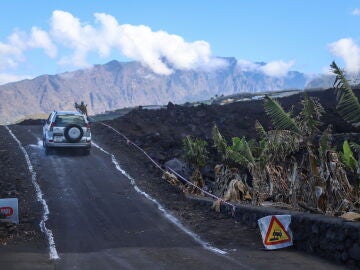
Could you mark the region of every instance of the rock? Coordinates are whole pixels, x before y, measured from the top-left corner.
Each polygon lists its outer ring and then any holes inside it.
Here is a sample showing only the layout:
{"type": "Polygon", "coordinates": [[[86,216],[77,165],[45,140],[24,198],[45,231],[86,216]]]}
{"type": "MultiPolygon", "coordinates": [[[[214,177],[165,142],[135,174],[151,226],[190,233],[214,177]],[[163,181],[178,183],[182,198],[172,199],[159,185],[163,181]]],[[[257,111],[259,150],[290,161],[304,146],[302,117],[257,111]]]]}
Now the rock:
{"type": "Polygon", "coordinates": [[[176,158],[169,160],[168,161],[164,163],[164,165],[166,168],[170,168],[176,172],[177,173],[185,177],[189,177],[191,174],[191,172],[185,162],[183,162],[176,158]]]}
{"type": "Polygon", "coordinates": [[[29,218],[22,218],[21,223],[30,223],[30,222],[29,218]]]}
{"type": "Polygon", "coordinates": [[[156,161],[162,162],[166,159],[164,154],[162,153],[156,152],[151,155],[153,159],[158,160],[156,161]]]}
{"type": "Polygon", "coordinates": [[[167,107],[168,110],[174,109],[175,107],[175,106],[172,102],[168,102],[167,107]]]}
{"type": "Polygon", "coordinates": [[[353,242],[351,239],[346,239],[345,242],[345,248],[350,248],[353,242]]]}
{"type": "Polygon", "coordinates": [[[326,235],[326,239],[332,241],[330,240],[335,240],[336,238],[336,232],[334,230],[330,229],[328,231],[327,229],[326,235]]]}
{"type": "Polygon", "coordinates": [[[8,232],[12,233],[13,232],[16,230],[16,226],[12,226],[8,228],[8,232]]]}
{"type": "Polygon", "coordinates": [[[355,243],[349,250],[348,252],[350,257],[351,258],[355,260],[356,261],[360,261],[360,245],[359,243],[355,243]]]}
{"type": "Polygon", "coordinates": [[[316,223],[315,222],[312,226],[312,233],[317,234],[319,233],[319,225],[316,223]]]}
{"type": "Polygon", "coordinates": [[[343,261],[347,261],[349,257],[348,253],[344,251],[343,253],[342,251],[341,258],[343,261]]]}
{"type": "Polygon", "coordinates": [[[210,178],[214,178],[214,170],[211,166],[207,165],[208,166],[204,166],[201,170],[201,174],[202,172],[203,177],[210,178]]]}

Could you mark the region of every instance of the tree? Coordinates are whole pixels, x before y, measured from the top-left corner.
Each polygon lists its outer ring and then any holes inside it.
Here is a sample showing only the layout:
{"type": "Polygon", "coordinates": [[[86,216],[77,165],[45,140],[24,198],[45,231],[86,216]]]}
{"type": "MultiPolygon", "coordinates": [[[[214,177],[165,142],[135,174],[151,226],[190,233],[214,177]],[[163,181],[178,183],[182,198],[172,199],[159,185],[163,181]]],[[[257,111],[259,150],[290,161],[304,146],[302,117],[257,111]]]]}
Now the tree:
{"type": "Polygon", "coordinates": [[[80,104],[79,105],[76,101],[74,104],[75,109],[81,113],[86,115],[87,117],[88,115],[87,104],[85,104],[82,100],[80,104]]]}

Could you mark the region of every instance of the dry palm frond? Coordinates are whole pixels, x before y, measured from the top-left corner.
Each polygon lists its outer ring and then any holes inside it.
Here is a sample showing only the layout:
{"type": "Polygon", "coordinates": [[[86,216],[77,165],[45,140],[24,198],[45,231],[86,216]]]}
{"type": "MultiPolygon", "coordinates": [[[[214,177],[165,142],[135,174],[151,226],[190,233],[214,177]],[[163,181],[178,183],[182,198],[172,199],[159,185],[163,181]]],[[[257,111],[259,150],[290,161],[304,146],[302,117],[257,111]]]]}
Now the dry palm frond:
{"type": "Polygon", "coordinates": [[[324,188],[325,187],[319,186],[314,186],[316,199],[317,207],[319,209],[323,212],[325,213],[328,205],[328,199],[327,194],[324,188]]]}
{"type": "Polygon", "coordinates": [[[217,164],[214,169],[215,177],[217,177],[221,175],[222,173],[222,171],[224,167],[225,166],[221,164],[217,164]]]}
{"type": "Polygon", "coordinates": [[[236,202],[244,200],[251,200],[251,197],[248,190],[247,189],[246,185],[240,180],[236,179],[233,179],[229,184],[226,192],[223,199],[226,201],[236,202]]]}
{"type": "Polygon", "coordinates": [[[329,167],[331,171],[331,175],[334,179],[335,182],[336,180],[339,184],[341,189],[342,189],[349,195],[351,195],[353,188],[349,182],[345,171],[343,167],[343,166],[339,160],[338,155],[336,152],[330,152],[329,161],[329,167]]]}
{"type": "Polygon", "coordinates": [[[252,178],[252,185],[253,187],[251,191],[252,199],[252,203],[253,205],[257,205],[262,202],[265,198],[264,196],[266,192],[265,182],[266,176],[266,170],[258,162],[250,166],[249,170],[251,174],[252,178]]]}
{"type": "Polygon", "coordinates": [[[319,143],[319,156],[320,160],[324,160],[326,157],[326,152],[329,150],[331,150],[331,142],[332,136],[331,138],[332,127],[329,125],[323,132],[320,138],[319,143]]]}
{"type": "Polygon", "coordinates": [[[202,189],[203,188],[205,184],[200,171],[198,168],[196,168],[193,173],[190,179],[191,181],[195,186],[192,186],[192,185],[188,187],[188,192],[195,194],[203,195],[203,192],[199,189],[202,189]],[[196,188],[197,187],[199,188],[196,188]]]}
{"type": "Polygon", "coordinates": [[[288,130],[272,130],[267,132],[267,143],[265,144],[265,148],[262,153],[262,157],[268,160],[276,160],[281,161],[283,160],[293,153],[299,150],[300,144],[302,141],[302,137],[298,134],[288,130]]]}
{"type": "Polygon", "coordinates": [[[216,165],[214,169],[215,175],[215,182],[213,190],[214,194],[220,197],[223,197],[225,191],[229,181],[234,178],[233,177],[232,175],[229,175],[229,168],[221,164],[222,165],[216,165]],[[231,178],[231,179],[228,178],[232,177],[231,178]]]}
{"type": "Polygon", "coordinates": [[[241,179],[239,172],[237,168],[230,168],[226,166],[222,165],[216,165],[214,171],[215,169],[215,181],[213,190],[214,194],[220,197],[224,197],[225,194],[228,188],[229,183],[233,180],[236,179],[241,179]]]}
{"type": "Polygon", "coordinates": [[[325,182],[324,187],[325,187],[324,192],[327,199],[327,210],[329,210],[331,214],[340,214],[347,211],[355,205],[356,197],[356,193],[353,188],[349,182],[345,171],[344,166],[339,160],[338,154],[334,151],[330,150],[326,152],[326,159],[323,163],[322,171],[322,176],[325,182]]]}
{"type": "Polygon", "coordinates": [[[290,183],[289,192],[289,198],[292,205],[295,206],[297,202],[297,196],[296,196],[299,189],[299,181],[298,166],[297,162],[294,162],[291,172],[291,173],[288,177],[290,183]]]}
{"type": "Polygon", "coordinates": [[[171,173],[166,171],[163,175],[162,178],[163,179],[170,183],[172,185],[176,185],[180,184],[180,182],[175,175],[171,173]]]}
{"type": "Polygon", "coordinates": [[[346,213],[340,216],[342,218],[348,221],[360,221],[360,213],[353,212],[349,211],[351,212],[346,212],[346,213]]]}
{"type": "Polygon", "coordinates": [[[288,177],[285,168],[277,165],[267,165],[266,168],[272,187],[272,192],[269,192],[272,197],[274,190],[278,195],[281,194],[286,197],[287,197],[289,193],[289,189],[288,182],[287,183],[288,177]]]}
{"type": "Polygon", "coordinates": [[[214,202],[211,208],[215,210],[216,212],[220,212],[221,204],[222,200],[220,199],[219,199],[215,201],[214,202]]]}

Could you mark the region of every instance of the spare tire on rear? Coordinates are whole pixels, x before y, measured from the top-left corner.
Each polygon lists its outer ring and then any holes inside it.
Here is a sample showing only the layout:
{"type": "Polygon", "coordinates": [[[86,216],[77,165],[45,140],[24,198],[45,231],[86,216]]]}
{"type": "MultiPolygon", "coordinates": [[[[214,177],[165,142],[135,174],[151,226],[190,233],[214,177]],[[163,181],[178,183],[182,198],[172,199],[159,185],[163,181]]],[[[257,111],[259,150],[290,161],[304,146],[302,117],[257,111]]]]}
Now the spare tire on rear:
{"type": "Polygon", "coordinates": [[[64,131],[64,135],[67,141],[71,143],[75,143],[80,141],[83,136],[83,132],[84,134],[82,127],[76,124],[72,124],[68,126],[67,126],[64,131]]]}

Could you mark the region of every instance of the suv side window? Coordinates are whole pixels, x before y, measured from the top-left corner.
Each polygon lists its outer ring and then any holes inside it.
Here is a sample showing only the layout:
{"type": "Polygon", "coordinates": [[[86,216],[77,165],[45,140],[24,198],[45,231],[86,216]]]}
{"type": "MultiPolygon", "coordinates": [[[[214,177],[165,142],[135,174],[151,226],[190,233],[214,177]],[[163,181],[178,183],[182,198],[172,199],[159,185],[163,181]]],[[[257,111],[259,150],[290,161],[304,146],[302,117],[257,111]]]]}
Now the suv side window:
{"type": "Polygon", "coordinates": [[[51,113],[48,118],[46,122],[48,123],[46,124],[49,124],[52,116],[52,113],[51,113]]]}

